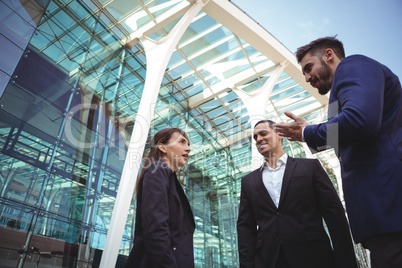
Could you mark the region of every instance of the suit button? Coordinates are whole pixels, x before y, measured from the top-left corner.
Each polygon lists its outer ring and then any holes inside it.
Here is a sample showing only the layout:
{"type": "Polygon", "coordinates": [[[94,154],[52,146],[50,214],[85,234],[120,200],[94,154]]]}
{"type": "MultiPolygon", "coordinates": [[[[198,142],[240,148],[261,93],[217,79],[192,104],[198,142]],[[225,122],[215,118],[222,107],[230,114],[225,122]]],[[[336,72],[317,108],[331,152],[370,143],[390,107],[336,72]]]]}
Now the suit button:
{"type": "Polygon", "coordinates": [[[278,212],[277,211],[277,216],[281,216],[282,215],[278,212]]]}
{"type": "Polygon", "coordinates": [[[173,247],[173,250],[176,250],[176,247],[173,247]]]}

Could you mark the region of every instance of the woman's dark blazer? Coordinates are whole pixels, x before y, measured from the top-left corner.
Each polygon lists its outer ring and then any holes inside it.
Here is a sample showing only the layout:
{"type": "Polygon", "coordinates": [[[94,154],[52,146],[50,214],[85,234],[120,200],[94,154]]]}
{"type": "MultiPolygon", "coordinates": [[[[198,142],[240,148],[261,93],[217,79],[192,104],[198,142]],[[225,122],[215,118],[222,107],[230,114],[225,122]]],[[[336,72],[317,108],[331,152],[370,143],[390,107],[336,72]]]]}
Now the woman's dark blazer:
{"type": "Polygon", "coordinates": [[[195,224],[191,208],[187,198],[181,186],[178,181],[175,173],[162,161],[152,162],[145,172],[138,189],[134,245],[126,264],[126,268],[142,267],[146,268],[167,267],[177,267],[190,268],[194,267],[193,240],[193,235],[195,228],[195,224]]]}

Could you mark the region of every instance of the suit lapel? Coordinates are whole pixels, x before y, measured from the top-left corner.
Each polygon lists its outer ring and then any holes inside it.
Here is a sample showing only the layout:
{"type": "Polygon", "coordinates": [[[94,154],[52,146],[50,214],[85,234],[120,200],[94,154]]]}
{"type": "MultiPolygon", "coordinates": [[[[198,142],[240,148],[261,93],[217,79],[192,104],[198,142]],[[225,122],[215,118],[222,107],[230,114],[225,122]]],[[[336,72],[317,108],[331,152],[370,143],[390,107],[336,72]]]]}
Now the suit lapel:
{"type": "Polygon", "coordinates": [[[288,157],[284,174],[283,179],[281,192],[280,196],[279,207],[283,201],[283,200],[285,197],[295,168],[297,164],[296,160],[294,158],[290,157],[288,157]]]}
{"type": "Polygon", "coordinates": [[[193,215],[192,211],[191,206],[185,193],[182,187],[179,182],[175,173],[173,173],[174,179],[173,177],[176,187],[177,193],[179,194],[180,198],[181,201],[184,207],[186,208],[188,215],[192,215],[190,217],[193,225],[195,226],[194,216],[193,215]]]}
{"type": "Polygon", "coordinates": [[[269,204],[271,206],[276,210],[277,209],[273,201],[264,184],[262,178],[262,169],[259,169],[255,176],[254,175],[254,180],[256,184],[257,189],[259,190],[261,194],[264,198],[269,204]]]}

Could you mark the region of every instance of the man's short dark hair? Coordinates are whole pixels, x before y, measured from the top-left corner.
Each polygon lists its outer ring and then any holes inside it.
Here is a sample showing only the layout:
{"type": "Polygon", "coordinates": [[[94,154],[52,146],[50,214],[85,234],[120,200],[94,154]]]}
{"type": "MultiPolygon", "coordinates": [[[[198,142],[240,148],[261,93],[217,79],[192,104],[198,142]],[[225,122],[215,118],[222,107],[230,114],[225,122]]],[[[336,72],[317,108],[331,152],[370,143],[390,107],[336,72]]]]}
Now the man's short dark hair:
{"type": "Polygon", "coordinates": [[[268,123],[270,128],[273,129],[273,125],[276,124],[274,121],[266,119],[267,120],[261,120],[257,122],[254,126],[254,128],[258,125],[262,123],[268,123]]]}
{"type": "Polygon", "coordinates": [[[342,42],[337,39],[336,40],[336,35],[332,37],[325,37],[317,39],[313,41],[308,44],[298,48],[296,52],[296,56],[298,63],[300,63],[304,56],[308,53],[309,53],[314,56],[321,58],[324,54],[325,50],[329,48],[333,50],[336,56],[341,60],[345,58],[345,53],[344,48],[342,42]]]}

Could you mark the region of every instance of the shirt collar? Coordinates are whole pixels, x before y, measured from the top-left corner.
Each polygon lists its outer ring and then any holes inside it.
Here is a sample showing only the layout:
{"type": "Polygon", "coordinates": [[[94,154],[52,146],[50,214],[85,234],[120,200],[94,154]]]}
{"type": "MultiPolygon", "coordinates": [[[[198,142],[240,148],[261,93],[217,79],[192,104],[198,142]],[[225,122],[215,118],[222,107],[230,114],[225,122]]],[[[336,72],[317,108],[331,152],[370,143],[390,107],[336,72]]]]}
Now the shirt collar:
{"type": "MultiPolygon", "coordinates": [[[[284,165],[286,165],[288,158],[288,156],[285,152],[277,161],[277,165],[279,166],[284,165]]],[[[260,170],[263,170],[264,168],[268,168],[269,166],[268,162],[264,159],[264,161],[261,167],[260,166],[260,170]]]]}

